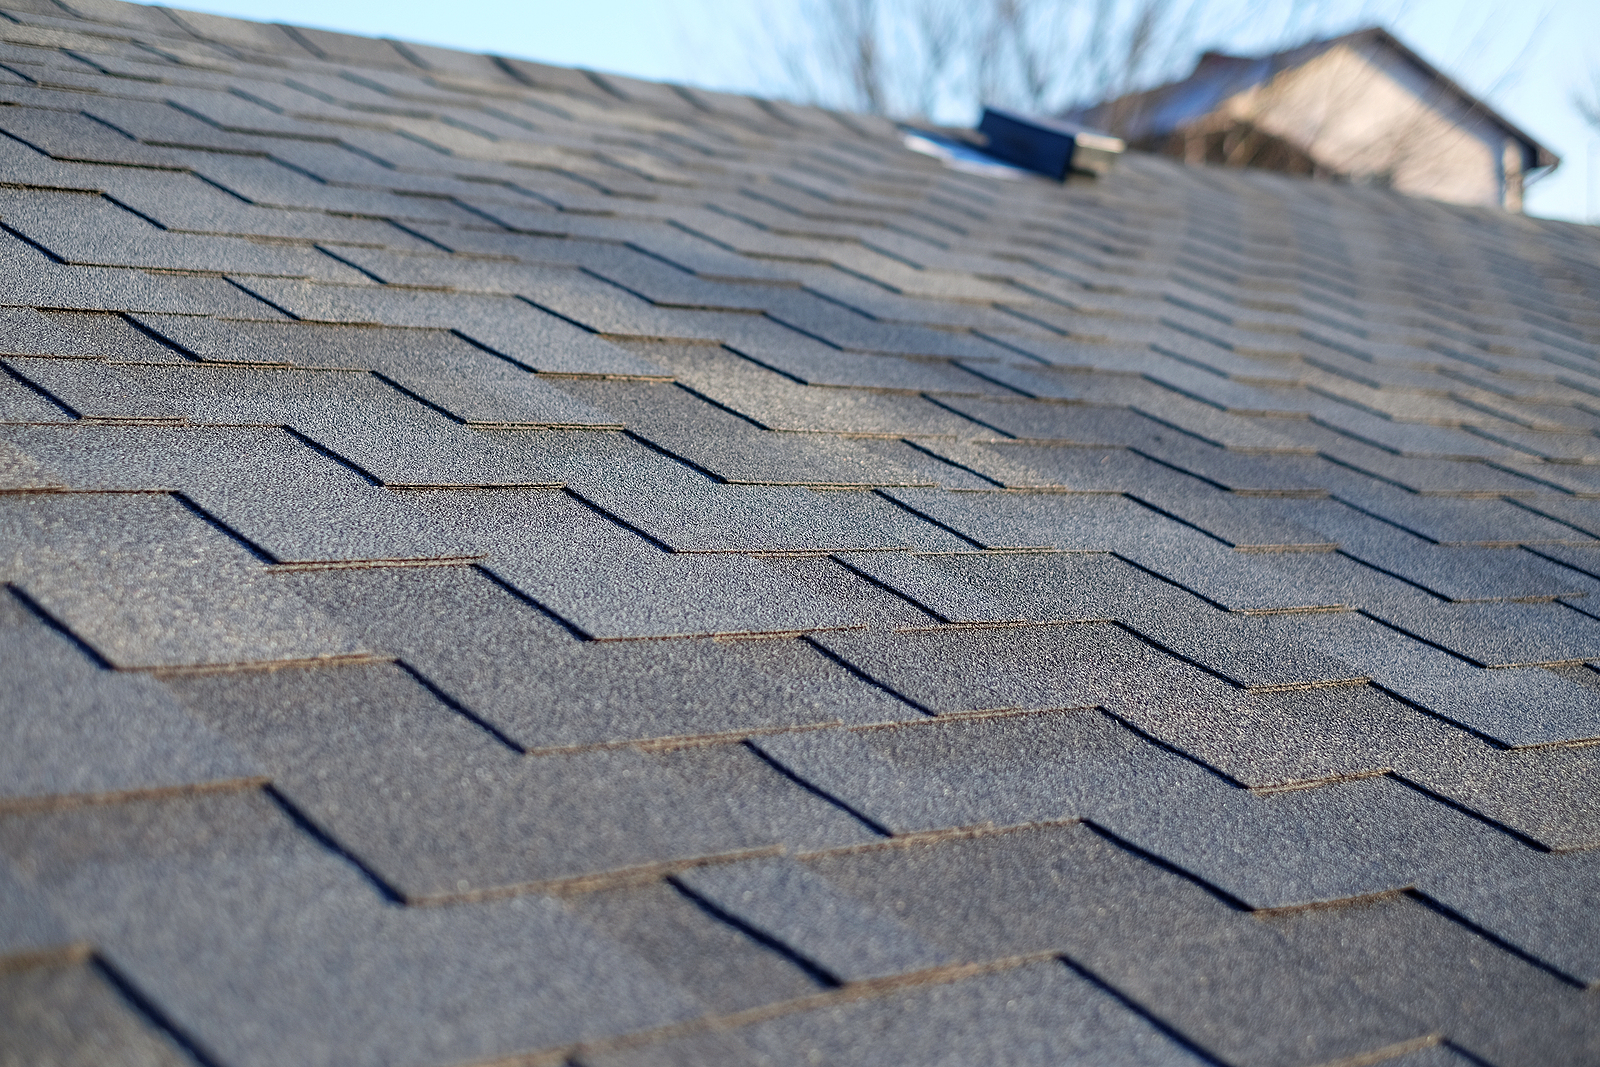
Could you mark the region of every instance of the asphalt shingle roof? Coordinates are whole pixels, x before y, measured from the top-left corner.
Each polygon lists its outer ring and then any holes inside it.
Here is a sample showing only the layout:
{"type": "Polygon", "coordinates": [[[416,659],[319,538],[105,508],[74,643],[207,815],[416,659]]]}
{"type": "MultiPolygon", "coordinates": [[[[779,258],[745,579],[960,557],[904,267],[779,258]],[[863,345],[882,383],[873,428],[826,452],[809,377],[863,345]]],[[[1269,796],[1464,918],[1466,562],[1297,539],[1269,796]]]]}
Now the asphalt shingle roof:
{"type": "Polygon", "coordinates": [[[944,169],[877,119],[511,60],[104,0],[5,0],[0,9],[0,1057],[3,1063],[286,1065],[972,1064],[1529,1065],[1600,1062],[1600,234],[1590,228],[1130,154],[1105,179],[1011,180],[944,169]]]}

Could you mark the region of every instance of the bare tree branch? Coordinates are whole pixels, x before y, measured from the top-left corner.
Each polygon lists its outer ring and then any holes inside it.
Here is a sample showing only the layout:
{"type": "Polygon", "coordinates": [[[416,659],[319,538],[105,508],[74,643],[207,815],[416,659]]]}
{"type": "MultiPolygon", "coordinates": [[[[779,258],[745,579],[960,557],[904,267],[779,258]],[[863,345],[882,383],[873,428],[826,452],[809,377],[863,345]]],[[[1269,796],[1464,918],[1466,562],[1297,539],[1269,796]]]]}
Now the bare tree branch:
{"type": "Polygon", "coordinates": [[[1572,101],[1574,106],[1583,118],[1596,132],[1600,132],[1600,68],[1592,74],[1592,84],[1587,92],[1581,90],[1573,92],[1572,101]]]}
{"type": "Polygon", "coordinates": [[[1179,74],[1194,53],[1201,28],[1226,39],[1247,30],[1256,38],[1273,38],[1263,27],[1280,26],[1278,38],[1318,22],[1337,0],[1149,0],[794,0],[797,18],[770,18],[770,31],[790,93],[811,102],[897,116],[930,118],[934,113],[974,115],[981,105],[994,104],[1042,114],[1115,97],[1179,74]]]}

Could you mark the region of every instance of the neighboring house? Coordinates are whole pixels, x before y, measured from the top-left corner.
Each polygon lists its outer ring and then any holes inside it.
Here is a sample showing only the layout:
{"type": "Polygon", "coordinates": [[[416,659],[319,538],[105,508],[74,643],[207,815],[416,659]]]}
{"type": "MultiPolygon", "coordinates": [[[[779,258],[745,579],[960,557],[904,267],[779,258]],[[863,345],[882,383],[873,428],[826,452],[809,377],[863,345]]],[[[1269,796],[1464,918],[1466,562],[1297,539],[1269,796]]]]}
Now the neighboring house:
{"type": "Polygon", "coordinates": [[[1134,146],[1175,156],[1192,163],[1206,162],[1378,182],[1408,194],[1463,204],[1498,206],[1520,212],[1526,183],[1559,165],[1558,157],[1382,29],[1374,27],[1267,56],[1249,57],[1206,52],[1187,79],[1075,111],[1066,117],[1120,134],[1134,146]]]}

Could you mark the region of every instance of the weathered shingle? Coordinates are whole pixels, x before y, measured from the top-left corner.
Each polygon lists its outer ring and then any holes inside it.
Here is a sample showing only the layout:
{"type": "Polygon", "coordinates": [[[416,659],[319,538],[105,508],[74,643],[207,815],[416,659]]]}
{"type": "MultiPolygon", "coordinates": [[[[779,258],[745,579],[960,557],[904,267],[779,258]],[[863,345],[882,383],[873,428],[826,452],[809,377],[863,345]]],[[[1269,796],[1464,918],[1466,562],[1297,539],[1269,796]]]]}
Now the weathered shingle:
{"type": "Polygon", "coordinates": [[[499,57],[103,0],[16,0],[0,21],[0,949],[0,1048],[29,1062],[253,1065],[1003,1063],[1535,1065],[1595,1059],[1600,785],[1599,247],[1586,227],[1409,200],[1390,191],[1125,155],[1113,174],[1058,183],[966,173],[909,150],[888,120],[499,57]]]}
{"type": "Polygon", "coordinates": [[[262,760],[288,798],[350,849],[377,876],[410,899],[470,895],[777,847],[817,847],[858,842],[873,836],[859,821],[799,788],[738,744],[655,752],[621,750],[547,756],[519,756],[395,666],[351,667],[334,678],[323,672],[285,671],[172,679],[168,684],[196,714],[262,760]],[[468,836],[459,830],[481,820],[482,827],[468,836]]]}

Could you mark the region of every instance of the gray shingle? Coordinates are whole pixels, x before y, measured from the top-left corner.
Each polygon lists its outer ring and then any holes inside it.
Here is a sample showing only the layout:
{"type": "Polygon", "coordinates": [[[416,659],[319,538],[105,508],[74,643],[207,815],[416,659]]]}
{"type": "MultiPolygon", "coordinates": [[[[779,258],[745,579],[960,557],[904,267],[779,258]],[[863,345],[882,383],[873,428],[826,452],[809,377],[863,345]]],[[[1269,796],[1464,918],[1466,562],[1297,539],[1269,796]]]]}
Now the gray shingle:
{"type": "Polygon", "coordinates": [[[10,491],[23,490],[60,489],[65,487],[59,476],[7,441],[0,441],[0,490],[10,491]]]}
{"type": "Polygon", "coordinates": [[[281,323],[231,322],[188,316],[144,316],[140,320],[195,358],[209,362],[298,365],[312,367],[356,367],[375,371],[407,392],[469,425],[513,427],[620,426],[550,383],[445,331],[374,328],[333,328],[281,323]]]}
{"type": "Polygon", "coordinates": [[[1518,455],[1513,449],[1457,427],[1393,421],[1383,417],[1358,410],[1342,414],[1338,430],[1357,440],[1404,455],[1460,459],[1506,460],[1518,455]]]}
{"type": "MultiPolygon", "coordinates": [[[[448,270],[469,287],[479,286],[513,292],[540,308],[598,334],[619,337],[667,338],[715,338],[725,319],[743,317],[689,308],[665,307],[589,271],[550,266],[519,264],[485,264],[464,273],[461,266],[450,271],[450,265],[439,259],[413,261],[410,270],[448,270]]],[[[498,209],[499,216],[507,216],[505,209],[498,209]]],[[[732,301],[741,306],[745,301],[732,301]]]]}
{"type": "Polygon", "coordinates": [[[57,423],[67,421],[73,417],[66,409],[43,393],[28,380],[0,365],[0,422],[11,424],[20,423],[57,423]]]}
{"type": "Polygon", "coordinates": [[[1092,983],[1055,962],[1041,962],[948,984],[927,985],[871,999],[843,1002],[750,1025],[729,1033],[699,1033],[624,1051],[583,1054],[583,1067],[630,1067],[643,1064],[712,1065],[760,1062],[778,1065],[867,1062],[886,1065],[953,1065],[982,1062],[1041,1066],[1075,1061],[1126,1064],[1132,1067],[1175,1067],[1204,1062],[1092,983]]]}
{"type": "Polygon", "coordinates": [[[1398,455],[1352,441],[1333,441],[1327,452],[1337,462],[1419,494],[1525,495],[1539,491],[1539,485],[1530,479],[1544,474],[1522,468],[1504,469],[1476,461],[1441,459],[1398,455]]]}
{"type": "Polygon", "coordinates": [[[1382,621],[1421,640],[1440,646],[1484,667],[1573,662],[1593,658],[1600,653],[1600,623],[1561,604],[1446,604],[1414,600],[1371,605],[1365,610],[1382,621]]]}
{"type": "Polygon", "coordinates": [[[1140,688],[1152,677],[1181,675],[1182,666],[1114,626],[1103,624],[1062,625],[990,626],[884,632],[846,632],[814,635],[810,640],[862,673],[931,712],[941,714],[996,710],[1091,708],[1124,688],[1140,688]]]}
{"type": "Polygon", "coordinates": [[[849,565],[896,590],[946,620],[965,623],[1113,619],[1173,653],[1213,671],[1237,685],[1249,688],[1299,687],[1358,679],[1361,673],[1311,647],[1277,621],[1222,612],[1140,570],[1107,555],[1086,553],[970,553],[913,557],[891,556],[849,556],[849,565]]]}
{"type": "MultiPolygon", "coordinates": [[[[317,366],[330,366],[327,355],[318,360],[316,350],[296,342],[302,339],[309,341],[322,334],[282,321],[273,323],[233,322],[189,314],[185,315],[138,315],[133,318],[147,329],[159,335],[183,354],[200,361],[233,364],[259,364],[268,366],[306,364],[317,366]]],[[[344,361],[337,361],[332,366],[344,366],[344,361]]]]}
{"type": "Polygon", "coordinates": [[[733,351],[758,364],[806,385],[878,389],[971,396],[1010,395],[1013,391],[969,371],[957,363],[941,359],[919,359],[871,353],[846,352],[773,321],[750,316],[724,316],[717,322],[714,337],[733,351]]]}
{"type": "MultiPolygon", "coordinates": [[[[1280,594],[1281,599],[1302,599],[1317,603],[1358,609],[1370,605],[1417,602],[1435,603],[1433,596],[1411,584],[1341,553],[1315,552],[1299,553],[1253,553],[1250,560],[1253,571],[1263,583],[1294,591],[1280,594]]],[[[1218,602],[1231,608],[1248,607],[1249,603],[1224,595],[1218,602]]]]}
{"type": "Polygon", "coordinates": [[[113,360],[136,362],[165,362],[173,358],[172,349],[137,327],[125,316],[100,312],[51,311],[44,313],[46,318],[73,342],[73,351],[55,354],[64,355],[91,355],[113,360]]]}
{"type": "Polygon", "coordinates": [[[1268,921],[1296,947],[1349,976],[1362,990],[1481,1059],[1510,1066],[1542,1064],[1576,1055],[1579,1061],[1595,1055],[1596,1032],[1592,999],[1413,900],[1400,896],[1334,909],[1310,909],[1285,913],[1268,921]]]}
{"type": "Polygon", "coordinates": [[[1396,576],[1447,600],[1466,601],[1550,598],[1584,590],[1559,568],[1520,549],[1436,545],[1340,504],[1331,502],[1296,502],[1291,505],[1293,518],[1337,541],[1341,551],[1377,569],[1396,576]]]}
{"type": "Polygon", "coordinates": [[[1136,489],[1130,495],[1151,507],[1211,535],[1234,549],[1255,552],[1286,552],[1328,551],[1338,546],[1334,539],[1296,520],[1293,512],[1279,499],[1269,496],[1238,495],[1214,490],[1201,485],[1165,485],[1155,484],[1136,489]]]}
{"type": "Polygon", "coordinates": [[[136,1064],[142,1067],[177,1067],[194,1062],[169,1035],[156,1028],[90,965],[81,961],[42,965],[0,972],[0,1040],[17,1063],[46,1063],[63,1067],[88,1067],[109,1062],[136,1064]]]}
{"type": "Polygon", "coordinates": [[[1206,607],[1175,604],[1167,603],[1132,605],[1124,611],[1127,624],[1162,647],[1209,670],[1240,687],[1259,690],[1300,689],[1324,685],[1340,685],[1362,680],[1367,673],[1300,641],[1294,627],[1297,616],[1252,617],[1214,611],[1206,607]]]}
{"type": "Polygon", "coordinates": [[[1151,458],[1228,491],[1242,494],[1299,497],[1321,495],[1321,487],[1303,479],[1291,469],[1275,463],[1269,457],[1249,455],[1220,448],[1159,424],[1153,424],[1149,434],[1133,441],[1130,446],[1151,458]]]}
{"type": "Polygon", "coordinates": [[[1282,584],[1260,570],[1250,557],[1234,552],[1195,529],[1158,515],[1126,498],[1091,494],[1031,493],[959,493],[918,489],[889,489],[884,493],[918,514],[946,526],[988,548],[1052,547],[1069,551],[1112,552],[1204,598],[1232,609],[1279,610],[1327,606],[1302,590],[1282,584]]]}
{"type": "Polygon", "coordinates": [[[585,487],[581,492],[585,499],[662,544],[680,552],[852,552],[874,550],[946,550],[968,548],[966,540],[904,511],[877,494],[857,491],[827,492],[805,487],[775,486],[719,486],[697,477],[685,478],[669,498],[646,501],[622,487],[600,489],[585,487]]]}
{"type": "Polygon", "coordinates": [[[991,360],[1010,353],[976,335],[962,331],[937,330],[915,325],[879,322],[808,292],[774,287],[766,302],[766,313],[776,320],[840,348],[857,351],[908,355],[991,360]]]}
{"type": "MultiPolygon", "coordinates": [[[[406,249],[427,249],[425,241],[382,219],[339,216],[317,211],[283,211],[248,203],[245,199],[192,173],[132,169],[100,170],[95,184],[126,207],[166,228],[182,232],[282,240],[299,243],[322,242],[371,244],[406,249]]],[[[239,302],[241,306],[255,305],[252,313],[232,315],[227,307],[209,303],[181,306],[140,306],[129,310],[194,314],[197,310],[226,317],[268,319],[282,317],[267,303],[252,298],[239,302]]],[[[268,149],[278,154],[292,149],[293,142],[276,137],[270,141],[252,141],[247,150],[268,149]]],[[[174,152],[174,160],[181,165],[194,165],[197,156],[189,152],[174,152]]],[[[199,158],[203,166],[211,153],[199,158]]]]}
{"type": "MultiPolygon", "coordinates": [[[[1338,494],[1344,501],[1417,535],[1438,543],[1499,545],[1532,544],[1590,540],[1585,534],[1505,501],[1415,495],[1380,484],[1365,488],[1359,494],[1346,491],[1338,494]]],[[[1537,498],[1541,503],[1529,502],[1534,507],[1542,506],[1542,498],[1537,498]]]]}
{"type": "Polygon", "coordinates": [[[848,983],[932,968],[952,961],[947,954],[924,940],[896,919],[868,908],[791,859],[767,859],[692,868],[675,876],[675,881],[702,901],[788,948],[839,982],[848,983]]]}
{"type": "Polygon", "coordinates": [[[1092,711],[916,724],[868,731],[829,730],[762,737],[751,743],[797,777],[893,833],[900,834],[983,824],[1009,825],[1080,818],[1146,797],[1183,797],[1196,788],[1207,772],[1092,711]]]}
{"type": "Polygon", "coordinates": [[[607,750],[567,756],[521,757],[439,700],[396,666],[185,677],[168,682],[189,708],[272,767],[276,784],[324,828],[409,899],[449,898],[787,845],[802,848],[855,843],[873,836],[857,820],[793,784],[741,745],[727,745],[653,753],[607,750]],[[482,833],[459,835],[459,826],[482,819],[482,833]]]}
{"type": "Polygon", "coordinates": [[[732,555],[670,555],[646,548],[625,555],[597,556],[586,553],[491,559],[485,566],[498,577],[556,613],[593,639],[752,633],[784,633],[860,625],[850,607],[795,585],[783,569],[755,558],[732,555]]]}
{"type": "Polygon", "coordinates": [[[385,902],[355,870],[324,849],[258,792],[82,808],[0,818],[0,851],[30,872],[79,936],[96,943],[120,972],[212,1057],[247,1065],[276,1064],[286,1055],[302,1063],[416,1064],[509,1055],[691,1018],[701,1009],[547,898],[526,897],[459,908],[400,909],[385,902]],[[564,975],[557,985],[527,971],[526,960],[538,956],[564,975]],[[597,1001],[609,1007],[603,1019],[590,1010],[597,1001]]]}
{"type": "Polygon", "coordinates": [[[885,691],[862,680],[803,641],[792,639],[721,641],[709,639],[633,642],[577,641],[558,624],[475,569],[453,568],[308,571],[285,580],[299,596],[325,610],[372,646],[392,651],[452,698],[519,745],[534,750],[662,738],[733,734],[835,722],[857,724],[917,717],[921,714],[885,691]]]}
{"type": "Polygon", "coordinates": [[[1403,754],[1425,744],[1432,733],[1425,717],[1370,686],[1333,686],[1282,692],[1242,693],[1218,683],[1208,690],[1197,684],[1179,698],[1157,691],[1108,703],[1108,711],[1142,732],[1195,758],[1249,788],[1289,786],[1380,773],[1395,767],[1403,754]]]}
{"type": "Polygon", "coordinates": [[[951,399],[948,406],[981,424],[992,428],[1001,435],[1025,440],[1126,447],[1149,442],[1156,435],[1182,436],[1136,412],[1123,408],[1019,400],[983,400],[951,399]]]}
{"type": "Polygon", "coordinates": [[[853,606],[795,583],[782,566],[742,555],[688,555],[665,552],[562,493],[480,491],[415,494],[412,500],[440,529],[473,538],[489,556],[484,566],[496,576],[593,638],[656,637],[741,633],[772,633],[861,625],[853,606]]]}
{"type": "Polygon", "coordinates": [[[469,540],[439,536],[402,496],[387,491],[280,430],[80,426],[0,430],[11,443],[56,471],[69,487],[78,490],[176,490],[247,543],[278,563],[469,558],[479,553],[469,540]]]}
{"type": "Polygon", "coordinates": [[[236,317],[273,318],[281,317],[273,308],[218,277],[202,275],[156,274],[137,270],[61,265],[16,237],[0,234],[0,262],[8,272],[7,300],[14,304],[71,310],[185,313],[202,306],[213,314],[236,317]]]}
{"type": "Polygon", "coordinates": [[[529,461],[519,437],[496,436],[461,425],[370,374],[362,373],[190,365],[120,368],[120,376],[143,396],[135,409],[157,413],[175,410],[192,422],[228,425],[287,425],[381,484],[407,487],[556,485],[559,480],[529,461]]]}
{"type": "Polygon", "coordinates": [[[982,430],[961,416],[919,395],[872,392],[804,385],[718,345],[631,342],[624,346],[671,370],[676,379],[716,403],[772,430],[895,435],[961,435],[982,430]]]}
{"type": "Polygon", "coordinates": [[[1590,577],[1595,577],[1600,570],[1600,553],[1595,546],[1566,544],[1560,545],[1542,545],[1530,550],[1537,555],[1578,571],[1590,577]]]}
{"type": "Polygon", "coordinates": [[[1386,1058],[1383,1062],[1394,1067],[1468,1067],[1475,1062],[1464,1053],[1450,1046],[1442,1044],[1434,1044],[1390,1058],[1386,1058]]]}
{"type": "Polygon", "coordinates": [[[1096,494],[1038,493],[949,493],[932,490],[896,490],[887,495],[913,510],[962,533],[987,548],[1051,547],[1071,551],[1105,551],[1125,546],[1142,533],[1152,541],[1164,534],[1193,542],[1184,528],[1152,518],[1149,512],[1126,498],[1096,494]]]}
{"type": "Polygon", "coordinates": [[[1572,494],[1580,499],[1595,499],[1595,493],[1600,493],[1600,468],[1583,464],[1548,464],[1544,462],[1525,462],[1525,464],[1507,464],[1505,465],[1537,483],[1541,489],[1550,488],[1572,494]]]}
{"type": "Polygon", "coordinates": [[[978,473],[1007,489],[1056,489],[1077,492],[1125,493],[1167,472],[1151,460],[1123,448],[1044,445],[998,441],[955,441],[934,443],[928,446],[942,457],[978,473]]]}
{"type": "Polygon", "coordinates": [[[1328,625],[1333,619],[1306,619],[1301,627],[1307,641],[1369,673],[1375,682],[1404,699],[1509,747],[1586,739],[1595,728],[1593,706],[1594,688],[1585,684],[1587,671],[1575,676],[1536,668],[1484,669],[1470,665],[1444,649],[1428,645],[1359,617],[1351,617],[1336,629],[1328,625]]]}
{"type": "MultiPolygon", "coordinates": [[[[230,151],[248,150],[254,146],[251,140],[187,113],[162,100],[119,99],[109,95],[87,101],[84,113],[154,147],[230,151]]],[[[176,153],[168,152],[169,165],[177,164],[176,153]]]]}
{"type": "Polygon", "coordinates": [[[132,166],[173,167],[170,151],[142,145],[124,133],[85,114],[15,107],[6,109],[3,128],[8,135],[53,158],[66,161],[87,162],[132,166]]]}
{"type": "Polygon", "coordinates": [[[375,286],[340,286],[252,277],[245,288],[297,319],[314,322],[454,329],[528,370],[590,376],[665,377],[664,371],[586,331],[525,302],[509,298],[444,297],[436,291],[395,289],[375,286]]]}
{"type": "Polygon", "coordinates": [[[4,561],[4,576],[36,604],[114,666],[122,668],[160,668],[359,656],[366,652],[321,613],[296,598],[239,545],[169,496],[156,494],[57,494],[34,497],[0,497],[0,542],[10,550],[4,561]]]}
{"type": "Polygon", "coordinates": [[[35,886],[8,860],[0,860],[0,959],[9,965],[16,963],[74,954],[73,934],[51,907],[48,897],[35,886]]]}
{"type": "Polygon", "coordinates": [[[1549,671],[1531,668],[1484,671],[1464,666],[1444,676],[1415,672],[1403,677],[1379,678],[1386,688],[1435,713],[1512,747],[1590,740],[1600,736],[1600,693],[1549,671]]]}
{"type": "Polygon", "coordinates": [[[258,242],[236,237],[165,232],[107,198],[74,193],[10,192],[0,190],[0,207],[6,211],[9,227],[66,264],[209,272],[321,279],[332,282],[356,282],[362,276],[347,266],[306,246],[258,242]]]}
{"type": "Polygon", "coordinates": [[[78,797],[108,797],[260,779],[262,770],[233,746],[187,715],[153,679],[106,670],[92,662],[70,639],[52,629],[9,594],[0,602],[0,666],[8,681],[0,696],[6,740],[0,747],[0,805],[78,797]]]}
{"type": "Polygon", "coordinates": [[[62,329],[60,320],[29,307],[0,307],[0,346],[6,355],[39,356],[72,356],[85,355],[82,341],[62,329]]]}
{"type": "Polygon", "coordinates": [[[752,937],[714,915],[666,879],[599,890],[569,897],[566,905],[571,912],[648,963],[659,974],[690,993],[718,1013],[725,1014],[812,995],[826,986],[785,952],[752,937]]]}
{"type": "Polygon", "coordinates": [[[1600,759],[1600,747],[1590,745],[1573,747],[1548,746],[1516,751],[1502,750],[1464,734],[1440,737],[1433,745],[1404,752],[1397,771],[1408,780],[1554,850],[1591,848],[1600,842],[1600,759]]]}
{"type": "Polygon", "coordinates": [[[567,388],[637,436],[722,480],[735,483],[834,486],[915,485],[940,484],[955,478],[957,484],[987,485],[901,441],[769,432],[702,400],[686,390],[670,385],[599,382],[570,384],[567,388]]]}
{"type": "MultiPolygon", "coordinates": [[[[12,357],[4,362],[7,370],[68,411],[71,416],[85,420],[127,423],[175,423],[182,420],[178,410],[141,390],[136,380],[114,365],[85,359],[60,360],[12,357]]],[[[38,420],[48,422],[65,421],[58,416],[38,420]]]]}
{"type": "Polygon", "coordinates": [[[1500,867],[1458,866],[1442,869],[1421,883],[1421,891],[1470,923],[1555,969],[1581,984],[1593,987],[1600,978],[1600,958],[1596,951],[1596,918],[1592,904],[1600,878],[1600,855],[1592,851],[1550,855],[1529,850],[1511,857],[1508,863],[1500,867]]]}
{"type": "Polygon", "coordinates": [[[1189,795],[1182,809],[1156,805],[1130,805],[1096,819],[1122,838],[1189,871],[1256,909],[1293,907],[1389,892],[1416,884],[1425,875],[1454,864],[1499,864],[1506,853],[1526,848],[1508,836],[1385,776],[1261,795],[1222,786],[1189,795]]]}
{"type": "Polygon", "coordinates": [[[812,861],[811,867],[866,904],[895,915],[932,942],[965,959],[992,959],[1047,950],[1059,953],[1214,1057],[1240,1064],[1321,1064],[1422,1037],[1429,1028],[1394,1016],[1383,1003],[1364,998],[1340,973],[1327,969],[1311,954],[1301,955],[1255,921],[1231,910],[1200,887],[1113,846],[1086,827],[1071,825],[863,852],[812,861]]]}

